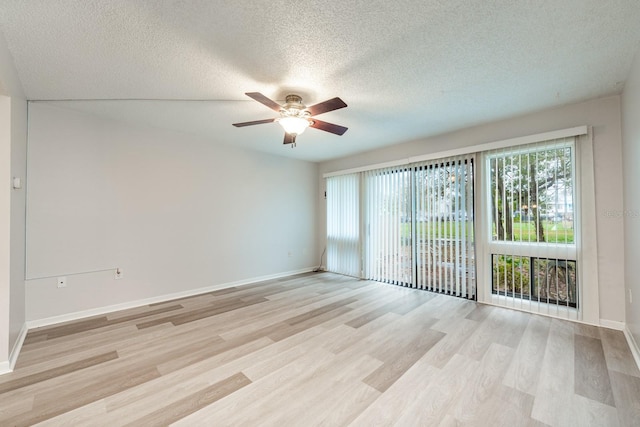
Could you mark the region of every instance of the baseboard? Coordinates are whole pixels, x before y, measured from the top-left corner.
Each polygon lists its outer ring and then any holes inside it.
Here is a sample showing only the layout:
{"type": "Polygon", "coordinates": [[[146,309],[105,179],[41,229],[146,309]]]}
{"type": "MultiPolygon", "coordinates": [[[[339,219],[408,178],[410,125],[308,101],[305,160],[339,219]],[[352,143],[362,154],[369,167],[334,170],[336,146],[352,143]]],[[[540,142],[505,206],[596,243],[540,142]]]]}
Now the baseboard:
{"type": "Polygon", "coordinates": [[[600,326],[603,327],[616,330],[623,331],[625,330],[626,326],[624,322],[621,322],[604,319],[600,319],[600,326]]]}
{"type": "Polygon", "coordinates": [[[315,267],[310,267],[302,269],[246,279],[209,286],[176,293],[168,294],[155,297],[102,307],[40,319],[26,321],[27,329],[31,329],[71,321],[77,320],[93,316],[101,315],[113,312],[176,299],[188,297],[226,288],[240,286],[305,273],[312,272],[315,267]]]}
{"type": "Polygon", "coordinates": [[[628,327],[625,327],[623,331],[630,349],[631,351],[637,366],[640,370],[640,348],[634,338],[628,327]]]}
{"type": "Polygon", "coordinates": [[[24,323],[16,341],[9,356],[9,361],[0,362],[0,375],[6,374],[12,372],[15,366],[19,354],[27,334],[28,330],[26,323],[24,323]]]}
{"type": "Polygon", "coordinates": [[[600,326],[611,329],[618,330],[623,332],[638,369],[640,369],[640,348],[628,328],[626,323],[615,321],[608,320],[604,319],[600,319],[600,326]]]}
{"type": "Polygon", "coordinates": [[[25,322],[22,327],[20,332],[9,357],[9,369],[13,370],[17,361],[20,352],[28,332],[27,322],[25,322]]]}

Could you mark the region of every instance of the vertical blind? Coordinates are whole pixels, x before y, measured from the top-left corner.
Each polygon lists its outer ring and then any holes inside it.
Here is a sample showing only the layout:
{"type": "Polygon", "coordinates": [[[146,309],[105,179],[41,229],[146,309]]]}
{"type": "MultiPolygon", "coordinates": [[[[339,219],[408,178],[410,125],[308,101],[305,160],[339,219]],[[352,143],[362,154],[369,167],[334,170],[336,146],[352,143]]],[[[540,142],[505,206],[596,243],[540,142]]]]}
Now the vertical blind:
{"type": "Polygon", "coordinates": [[[403,168],[387,168],[383,169],[364,172],[365,195],[364,202],[366,238],[365,243],[365,278],[387,283],[407,285],[412,283],[412,252],[411,169],[403,168]]]}
{"type": "Polygon", "coordinates": [[[473,158],[464,156],[417,164],[414,168],[415,178],[415,226],[416,286],[420,288],[471,299],[475,298],[475,256],[474,239],[473,158]]]}
{"type": "Polygon", "coordinates": [[[360,250],[363,256],[362,276],[367,279],[439,292],[471,299],[475,299],[475,260],[473,218],[473,158],[467,155],[448,159],[368,171],[361,173],[327,178],[328,223],[328,270],[356,276],[360,267],[360,250]],[[360,239],[359,220],[363,222],[364,238],[360,239]],[[359,196],[359,184],[362,183],[362,201],[359,196]],[[362,202],[362,219],[359,209],[362,202]]]}
{"type": "Polygon", "coordinates": [[[574,205],[575,193],[574,138],[565,138],[523,146],[494,151],[487,153],[488,193],[490,200],[490,237],[489,248],[491,256],[492,282],[492,293],[500,304],[565,317],[572,317],[577,313],[569,309],[578,307],[579,299],[578,291],[576,234],[574,205]]]}
{"type": "Polygon", "coordinates": [[[327,269],[330,271],[351,276],[360,277],[361,266],[360,268],[361,251],[360,246],[360,177],[357,173],[327,178],[326,185],[327,209],[327,269]]]}

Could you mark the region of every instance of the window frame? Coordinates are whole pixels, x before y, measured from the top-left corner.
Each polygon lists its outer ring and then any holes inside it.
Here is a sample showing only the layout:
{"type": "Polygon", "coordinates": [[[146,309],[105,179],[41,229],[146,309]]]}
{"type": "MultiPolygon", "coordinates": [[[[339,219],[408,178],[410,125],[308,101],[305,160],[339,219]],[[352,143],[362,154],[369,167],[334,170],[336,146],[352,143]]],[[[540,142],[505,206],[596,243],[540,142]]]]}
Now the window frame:
{"type": "Polygon", "coordinates": [[[479,300],[486,303],[573,319],[579,319],[581,315],[583,291],[579,273],[582,267],[580,263],[581,231],[581,207],[580,200],[581,188],[579,156],[580,142],[577,136],[560,139],[556,142],[542,139],[536,142],[526,144],[502,147],[498,150],[492,150],[481,153],[482,159],[478,182],[483,182],[478,199],[479,205],[476,210],[478,214],[478,240],[482,242],[479,266],[479,275],[484,278],[484,286],[478,286],[479,300]],[[571,148],[571,180],[573,184],[572,200],[574,224],[574,239],[572,243],[525,242],[501,241],[493,239],[493,222],[491,198],[491,160],[506,153],[513,154],[536,152],[536,145],[540,151],[568,146],[571,148]],[[576,287],[577,304],[559,304],[554,299],[547,302],[496,293],[493,289],[493,255],[528,257],[532,260],[537,259],[549,259],[564,260],[576,263],[577,282],[576,287]]]}

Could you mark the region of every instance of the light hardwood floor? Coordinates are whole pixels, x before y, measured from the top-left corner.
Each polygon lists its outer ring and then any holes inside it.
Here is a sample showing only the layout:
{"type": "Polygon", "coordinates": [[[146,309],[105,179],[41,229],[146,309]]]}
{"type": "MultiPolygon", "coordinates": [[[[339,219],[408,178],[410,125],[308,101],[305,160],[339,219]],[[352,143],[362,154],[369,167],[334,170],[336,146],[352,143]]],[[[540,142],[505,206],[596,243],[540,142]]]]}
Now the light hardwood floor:
{"type": "Polygon", "coordinates": [[[102,426],[148,426],[173,424],[179,426],[266,426],[355,425],[445,426],[462,425],[495,426],[541,425],[562,426],[640,426],[640,375],[622,333],[480,304],[467,300],[325,273],[309,274],[238,287],[30,331],[14,372],[0,377],[0,425],[102,426]]]}

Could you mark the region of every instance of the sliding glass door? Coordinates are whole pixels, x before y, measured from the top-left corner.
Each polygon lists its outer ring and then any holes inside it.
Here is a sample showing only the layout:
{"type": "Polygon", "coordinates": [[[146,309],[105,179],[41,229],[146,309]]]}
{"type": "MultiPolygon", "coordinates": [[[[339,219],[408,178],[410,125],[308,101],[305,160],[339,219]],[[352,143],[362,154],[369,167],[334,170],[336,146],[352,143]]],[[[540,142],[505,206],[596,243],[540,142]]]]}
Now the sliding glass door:
{"type": "Polygon", "coordinates": [[[475,299],[475,264],[473,198],[473,157],[457,157],[448,159],[369,171],[363,173],[364,278],[384,282],[439,292],[471,299],[475,299]]]}
{"type": "Polygon", "coordinates": [[[365,195],[364,199],[365,247],[365,278],[382,282],[403,285],[409,285],[413,284],[412,257],[413,250],[412,245],[412,169],[406,168],[388,168],[364,172],[365,195]]]}
{"type": "Polygon", "coordinates": [[[471,299],[475,298],[474,197],[473,159],[469,157],[458,157],[445,160],[421,163],[414,167],[415,239],[415,260],[416,276],[414,282],[418,288],[430,290],[471,299]]]}

